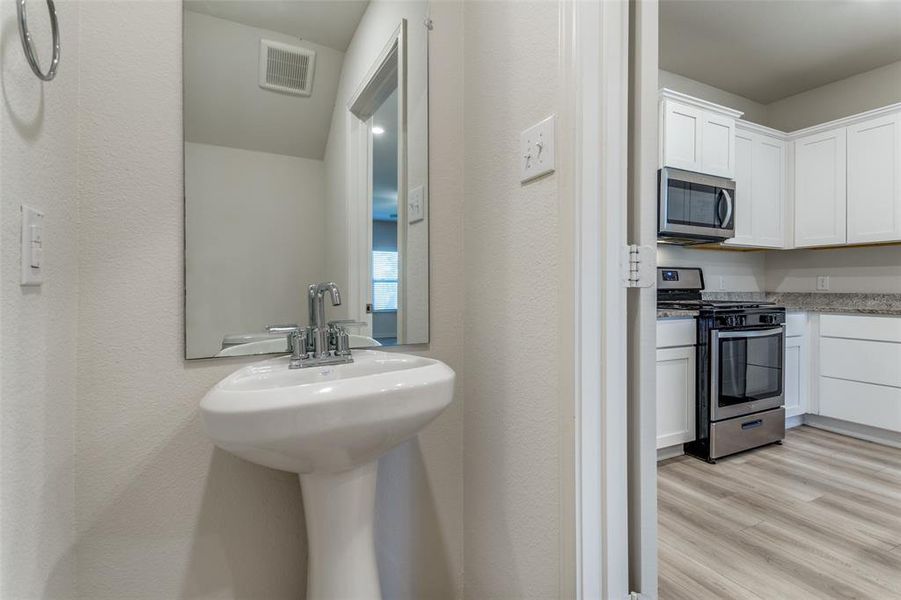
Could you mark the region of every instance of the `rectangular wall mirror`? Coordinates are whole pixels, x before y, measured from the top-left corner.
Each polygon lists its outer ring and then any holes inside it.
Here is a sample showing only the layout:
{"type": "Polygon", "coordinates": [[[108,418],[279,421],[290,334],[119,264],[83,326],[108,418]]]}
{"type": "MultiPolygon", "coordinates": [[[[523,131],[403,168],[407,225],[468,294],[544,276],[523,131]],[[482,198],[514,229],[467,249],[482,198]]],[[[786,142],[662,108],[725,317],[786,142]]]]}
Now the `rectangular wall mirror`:
{"type": "Polygon", "coordinates": [[[286,330],[308,324],[308,286],[321,282],[336,282],[341,292],[341,306],[327,306],[327,319],[344,321],[354,348],[426,343],[429,338],[428,10],[427,2],[310,1],[300,0],[184,0],[183,33],[186,359],[287,352],[286,330]]]}

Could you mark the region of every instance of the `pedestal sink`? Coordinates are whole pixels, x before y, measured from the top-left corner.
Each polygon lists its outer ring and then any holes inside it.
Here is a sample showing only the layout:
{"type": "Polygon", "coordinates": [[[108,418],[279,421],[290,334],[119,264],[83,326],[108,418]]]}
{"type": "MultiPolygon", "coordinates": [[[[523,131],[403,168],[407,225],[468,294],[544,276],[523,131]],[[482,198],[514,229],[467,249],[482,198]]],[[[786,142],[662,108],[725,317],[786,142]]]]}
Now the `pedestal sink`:
{"type": "Polygon", "coordinates": [[[307,600],[372,600],[381,598],[373,537],[373,516],[378,457],[413,436],[451,404],[455,373],[440,361],[405,354],[366,350],[353,352],[354,363],[290,370],[288,357],[275,358],[244,367],[220,382],[203,398],[200,407],[206,431],[218,447],[254,463],[300,474],[309,542],[309,559],[307,600]]]}

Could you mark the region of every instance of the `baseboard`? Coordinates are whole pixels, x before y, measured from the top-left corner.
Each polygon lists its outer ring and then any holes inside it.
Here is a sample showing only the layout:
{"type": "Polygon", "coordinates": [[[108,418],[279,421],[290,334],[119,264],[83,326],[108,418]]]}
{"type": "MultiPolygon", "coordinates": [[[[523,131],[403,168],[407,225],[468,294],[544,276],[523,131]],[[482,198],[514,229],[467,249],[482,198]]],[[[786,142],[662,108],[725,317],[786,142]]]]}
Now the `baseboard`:
{"type": "Polygon", "coordinates": [[[901,448],[901,433],[865,425],[854,423],[820,415],[807,414],[802,416],[805,425],[840,434],[897,448],[901,448]]]}
{"type": "Polygon", "coordinates": [[[805,415],[794,415],[796,416],[787,417],[785,420],[785,426],[786,430],[800,426],[805,424],[805,415]]]}
{"type": "Polygon", "coordinates": [[[677,445],[661,448],[657,450],[657,460],[658,462],[683,455],[684,453],[683,444],[677,444],[677,445]]]}

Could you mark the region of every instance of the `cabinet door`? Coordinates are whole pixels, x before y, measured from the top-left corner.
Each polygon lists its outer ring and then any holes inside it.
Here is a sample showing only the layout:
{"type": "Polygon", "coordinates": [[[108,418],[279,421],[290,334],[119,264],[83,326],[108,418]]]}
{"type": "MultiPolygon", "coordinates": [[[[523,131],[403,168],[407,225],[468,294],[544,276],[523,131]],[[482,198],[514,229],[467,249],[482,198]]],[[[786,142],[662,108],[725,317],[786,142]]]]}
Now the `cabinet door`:
{"type": "Polygon", "coordinates": [[[795,152],[795,247],[801,247],[840,244],[846,243],[846,132],[843,128],[812,135],[796,140],[794,144],[795,152]]]}
{"type": "Polygon", "coordinates": [[[701,170],[701,132],[702,110],[667,100],[664,101],[663,166],[667,166],[696,172],[701,170]]]}
{"type": "Polygon", "coordinates": [[[784,388],[785,396],[784,405],[786,413],[786,417],[790,417],[804,414],[808,411],[808,372],[807,343],[805,337],[790,337],[786,339],[785,352],[785,377],[784,388]]]}
{"type": "Polygon", "coordinates": [[[707,112],[703,112],[701,122],[701,161],[700,172],[723,177],[733,178],[735,173],[735,119],[707,112]]]}
{"type": "Polygon", "coordinates": [[[657,448],[663,448],[695,440],[696,401],[695,396],[695,346],[657,349],[657,410],[657,448]]]}
{"type": "Polygon", "coordinates": [[[754,246],[781,248],[785,246],[785,206],[786,184],[785,163],[786,165],[785,145],[784,141],[764,136],[756,136],[753,151],[752,187],[753,191],[752,227],[754,246]]]}
{"type": "Polygon", "coordinates": [[[735,133],[735,207],[734,212],[735,236],[724,243],[732,245],[750,246],[754,244],[753,229],[752,225],[754,217],[755,208],[753,199],[755,194],[753,173],[754,169],[754,134],[739,130],[735,133]]]}
{"type": "Polygon", "coordinates": [[[847,127],[847,183],[848,243],[885,242],[901,240],[901,114],[896,114],[847,127]]]}

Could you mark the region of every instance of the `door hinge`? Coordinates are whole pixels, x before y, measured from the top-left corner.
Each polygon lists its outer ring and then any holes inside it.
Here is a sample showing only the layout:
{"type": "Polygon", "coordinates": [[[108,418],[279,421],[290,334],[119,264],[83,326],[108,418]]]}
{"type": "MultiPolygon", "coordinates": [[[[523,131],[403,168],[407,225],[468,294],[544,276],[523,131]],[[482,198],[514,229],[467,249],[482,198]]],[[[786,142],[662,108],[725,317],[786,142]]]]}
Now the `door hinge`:
{"type": "Polygon", "coordinates": [[[624,286],[628,288],[644,288],[653,286],[656,281],[656,271],[654,267],[656,260],[656,249],[647,245],[632,245],[625,246],[622,261],[624,286]]]}

